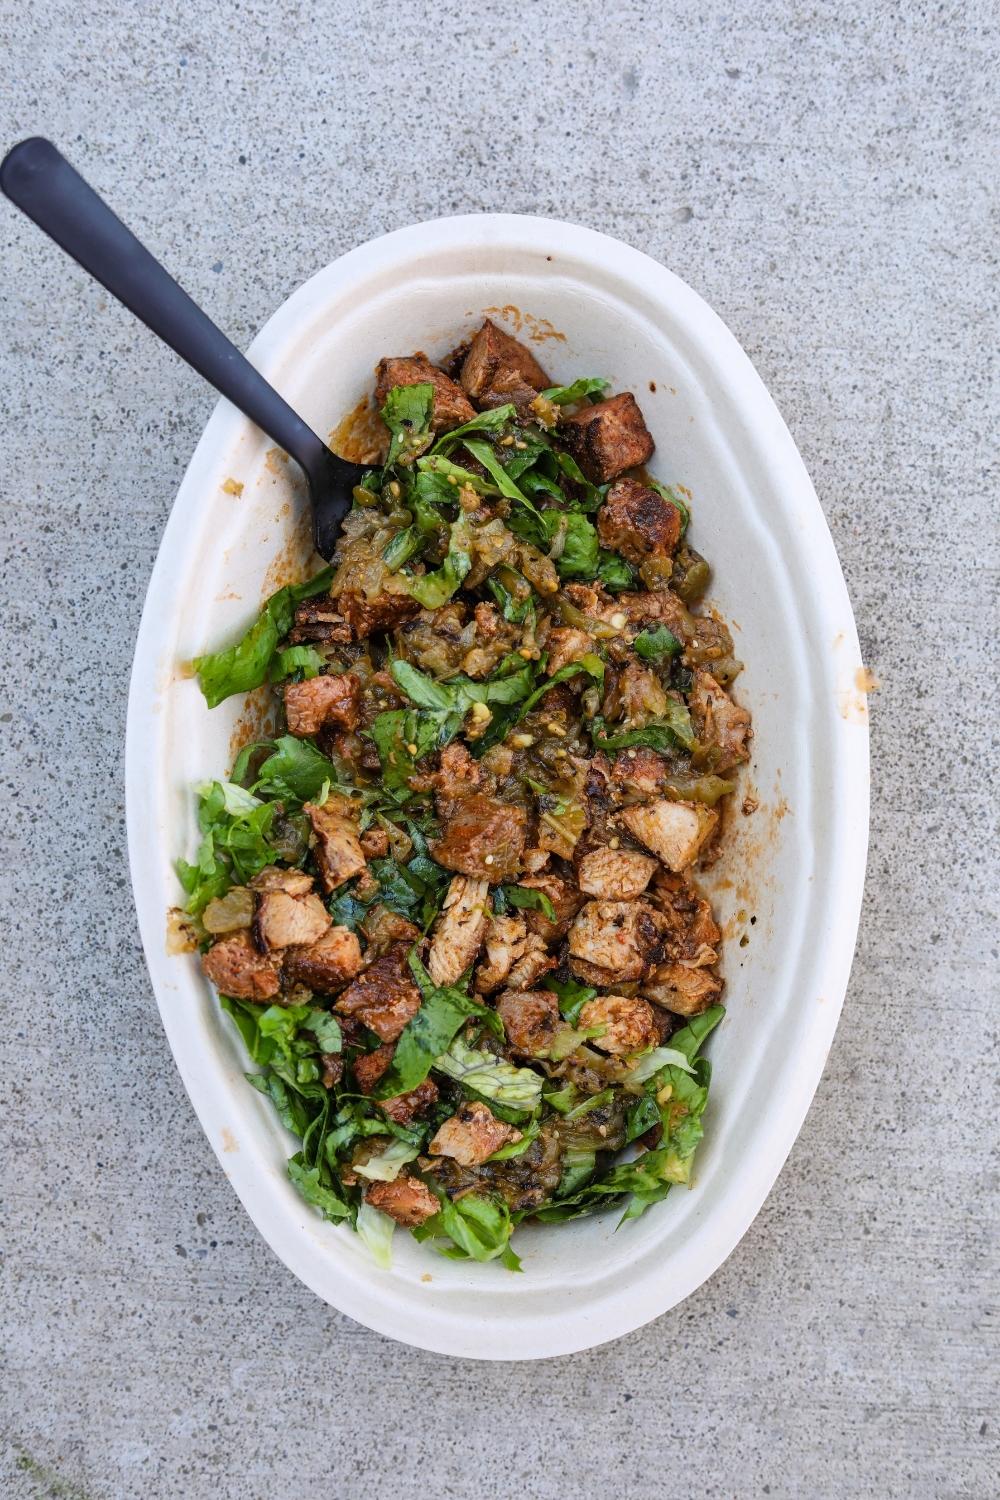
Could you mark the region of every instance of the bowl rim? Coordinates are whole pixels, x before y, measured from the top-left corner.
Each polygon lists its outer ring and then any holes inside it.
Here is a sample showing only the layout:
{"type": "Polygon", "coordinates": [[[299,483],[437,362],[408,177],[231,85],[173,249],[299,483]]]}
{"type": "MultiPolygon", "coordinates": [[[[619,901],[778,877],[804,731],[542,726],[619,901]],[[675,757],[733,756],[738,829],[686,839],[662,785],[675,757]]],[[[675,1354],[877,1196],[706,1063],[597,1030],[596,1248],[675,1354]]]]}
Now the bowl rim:
{"type": "MultiPolygon", "coordinates": [[[[815,1010],[792,1091],[771,1114],[756,1169],[733,1196],[736,1206],[713,1225],[701,1264],[689,1255],[669,1284],[642,1284],[641,1296],[617,1298],[598,1326],[582,1311],[545,1323],[544,1348],[526,1345],[523,1333],[532,1317],[504,1318],[505,1334],[485,1341],[481,1324],[468,1328],[431,1299],[420,1304],[387,1277],[378,1292],[350,1273],[338,1284],[336,1307],[378,1332],[434,1352],[483,1359],[536,1359],[576,1352],[621,1337],[678,1304],[717,1270],[751,1225],[787,1158],[819,1083],[846,994],[861,909],[867,852],[869,811],[869,750],[867,722],[839,722],[833,716],[830,760],[838,807],[837,877],[831,883],[826,918],[837,941],[827,941],[812,975],[827,1003],[815,1010]]],[[[267,374],[323,306],[355,278],[361,279],[429,252],[510,243],[521,251],[566,255],[614,270],[662,303],[724,371],[743,415],[768,437],[769,469],[805,531],[816,568],[811,584],[813,616],[839,645],[840,668],[852,673],[862,665],[855,623],[843,574],[822,509],[794,440],[750,359],[718,314],[685,282],[654,259],[610,236],[565,221],[529,215],[472,214],[434,219],[392,231],[348,251],[307,279],[271,316],[249,346],[248,358],[267,374]]],[[[328,1245],[320,1256],[308,1223],[280,1236],[269,1221],[271,1197],[255,1168],[222,1153],[226,1118],[211,1094],[209,1073],[186,1044],[171,1001],[161,907],[154,897],[147,771],[157,742],[156,719],[164,688],[159,646],[173,611],[173,579],[183,571],[188,543],[185,518],[205,492],[205,474],[218,455],[253,426],[232,405],[220,399],[199,439],[172,504],[150,579],[137,637],[129,694],[125,749],[126,817],[132,886],[149,974],[171,1050],[199,1121],[249,1216],[277,1256],[318,1295],[329,1302],[328,1245]]]]}

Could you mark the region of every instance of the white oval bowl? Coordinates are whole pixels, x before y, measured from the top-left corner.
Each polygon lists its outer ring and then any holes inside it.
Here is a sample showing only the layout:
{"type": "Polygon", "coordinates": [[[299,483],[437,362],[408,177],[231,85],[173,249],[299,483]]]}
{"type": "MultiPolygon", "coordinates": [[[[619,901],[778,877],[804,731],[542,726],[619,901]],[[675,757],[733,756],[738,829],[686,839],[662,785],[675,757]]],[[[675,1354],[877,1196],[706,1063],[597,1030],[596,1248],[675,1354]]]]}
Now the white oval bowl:
{"type": "Polygon", "coordinates": [[[747,1230],[783,1164],[815,1091],[835,1030],[850,970],[862,893],[868,825],[868,729],[855,624],[831,536],[795,444],[750,361],[716,314],[688,286],[651,259],[609,237],[562,222],[510,215],[445,218],[386,235],[345,255],[312,278],[276,312],[251,346],[250,358],[319,432],[329,432],[370,388],[377,358],[418,348],[440,358],[490,310],[513,331],[540,337],[539,355],[556,381],[596,373],[637,394],[657,444],[653,472],[694,492],[693,541],[714,565],[712,600],[736,628],[737,650],[747,663],[736,694],[754,715],[753,762],[746,777],[761,805],[751,817],[732,816],[724,856],[706,880],[726,930],[727,1017],[709,1044],[715,1077],[691,1191],[679,1190],[616,1234],[616,1213],[553,1227],[525,1226],[516,1234],[525,1274],[445,1259],[398,1233],[392,1272],[377,1270],[356,1234],[320,1221],[285,1178],[285,1159],[296,1148],[266,1101],[245,1083],[242,1045],[191,956],[167,956],[166,911],[180,899],[172,861],[196,842],[191,784],[227,769],[243,703],[235,699],[210,713],[181,663],[240,634],[264,597],[309,562],[303,485],[259,431],[225,401],[216,408],[185,474],[159,549],[139,632],[129,702],[126,767],[129,849],[136,906],[151,978],[174,1057],[206,1134],[255,1225],[289,1268],[327,1302],[383,1334],[441,1353],[485,1359],[528,1359],[570,1353],[625,1334],[677,1304],[713,1273],[747,1230]],[[231,477],[244,486],[238,498],[220,487],[231,477]]]}

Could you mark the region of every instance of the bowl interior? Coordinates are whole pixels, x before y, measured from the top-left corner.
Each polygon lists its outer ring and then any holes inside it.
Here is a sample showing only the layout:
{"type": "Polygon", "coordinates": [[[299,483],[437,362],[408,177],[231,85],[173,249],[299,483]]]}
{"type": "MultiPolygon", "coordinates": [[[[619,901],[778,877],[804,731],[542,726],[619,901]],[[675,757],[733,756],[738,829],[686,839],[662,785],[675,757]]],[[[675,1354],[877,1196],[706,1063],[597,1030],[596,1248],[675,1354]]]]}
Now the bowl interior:
{"type": "Polygon", "coordinates": [[[377,1328],[434,1348],[489,1357],[527,1357],[586,1346],[643,1322],[684,1296],[727,1255],[759,1207],[801,1123],[832,1037],[853,946],[864,854],[866,735],[864,701],[852,684],[860,659],[839,568],[811,486],[780,418],[738,346],[706,306],[667,272],[604,237],[502,217],[451,233],[403,232],[340,261],[296,294],[256,341],[250,355],[319,432],[328,433],[371,388],[375,360],[419,348],[440,358],[489,315],[528,342],[557,383],[595,373],[636,394],[656,441],[652,472],[693,492],[692,542],[714,565],[710,601],[729,621],[745,668],[733,692],[754,714],[753,758],[738,795],[754,796],[757,811],[731,810],[723,857],[702,879],[724,927],[727,1018],[709,1045],[715,1078],[693,1182],[616,1234],[614,1212],[556,1227],[524,1226],[516,1237],[526,1274],[447,1260],[398,1234],[392,1273],[375,1271],[356,1236],[315,1219],[284,1178],[284,1160],[294,1147],[264,1100],[244,1083],[242,1045],[190,957],[165,957],[165,910],[179,899],[169,863],[195,843],[191,785],[231,766],[235,747],[261,724],[261,704],[235,700],[209,713],[182,663],[237,636],[269,593],[310,566],[305,491],[292,466],[242,417],[223,406],[212,419],[178,498],[151,590],[137,661],[130,733],[129,786],[137,898],[150,964],[172,1046],[210,1138],[253,1217],[280,1255],[324,1297],[377,1328]]]}

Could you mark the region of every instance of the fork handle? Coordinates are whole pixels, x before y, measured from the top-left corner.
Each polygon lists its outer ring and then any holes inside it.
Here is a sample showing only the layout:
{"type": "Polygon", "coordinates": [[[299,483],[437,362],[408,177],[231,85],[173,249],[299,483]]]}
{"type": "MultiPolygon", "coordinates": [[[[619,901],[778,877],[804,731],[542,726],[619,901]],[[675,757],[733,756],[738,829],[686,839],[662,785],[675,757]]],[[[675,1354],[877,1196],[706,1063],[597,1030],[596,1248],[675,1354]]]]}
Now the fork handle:
{"type": "Polygon", "coordinates": [[[77,262],[213,386],[295,459],[310,478],[322,472],[331,454],[320,438],[293,410],[147,250],[49,140],[33,136],[14,146],[0,164],[0,190],[77,262]]]}

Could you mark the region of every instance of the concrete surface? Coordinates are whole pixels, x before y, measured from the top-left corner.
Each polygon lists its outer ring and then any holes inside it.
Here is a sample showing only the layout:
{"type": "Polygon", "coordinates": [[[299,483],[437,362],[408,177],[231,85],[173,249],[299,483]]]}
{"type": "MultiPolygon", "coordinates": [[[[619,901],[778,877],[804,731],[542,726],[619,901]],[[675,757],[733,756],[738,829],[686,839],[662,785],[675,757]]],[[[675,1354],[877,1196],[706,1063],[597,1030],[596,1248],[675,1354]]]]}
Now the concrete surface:
{"type": "Polygon", "coordinates": [[[993,5],[845,3],[496,5],[351,4],[1,0],[0,140],[51,134],[240,342],[318,265],[380,231],[444,212],[509,208],[558,215],[612,232],[665,261],[712,301],[748,349],[796,435],[831,523],[880,693],[872,700],[876,794],[866,907],[850,992],[825,1079],[791,1159],[753,1229],[715,1278],[675,1312],[607,1349],[537,1366],[474,1366],[419,1353],[371,1334],[320,1304],[279,1265],[244,1216],[202,1136],[165,1047],[138,947],[124,859],[122,745],[128,669],[146,581],[173,493],[215,398],[4,204],[0,210],[3,444],[3,985],[4,1291],[0,1313],[3,1494],[17,1497],[605,1496],[987,1497],[998,1493],[995,1324],[996,938],[988,840],[996,782],[996,397],[997,21],[993,5]]]}

